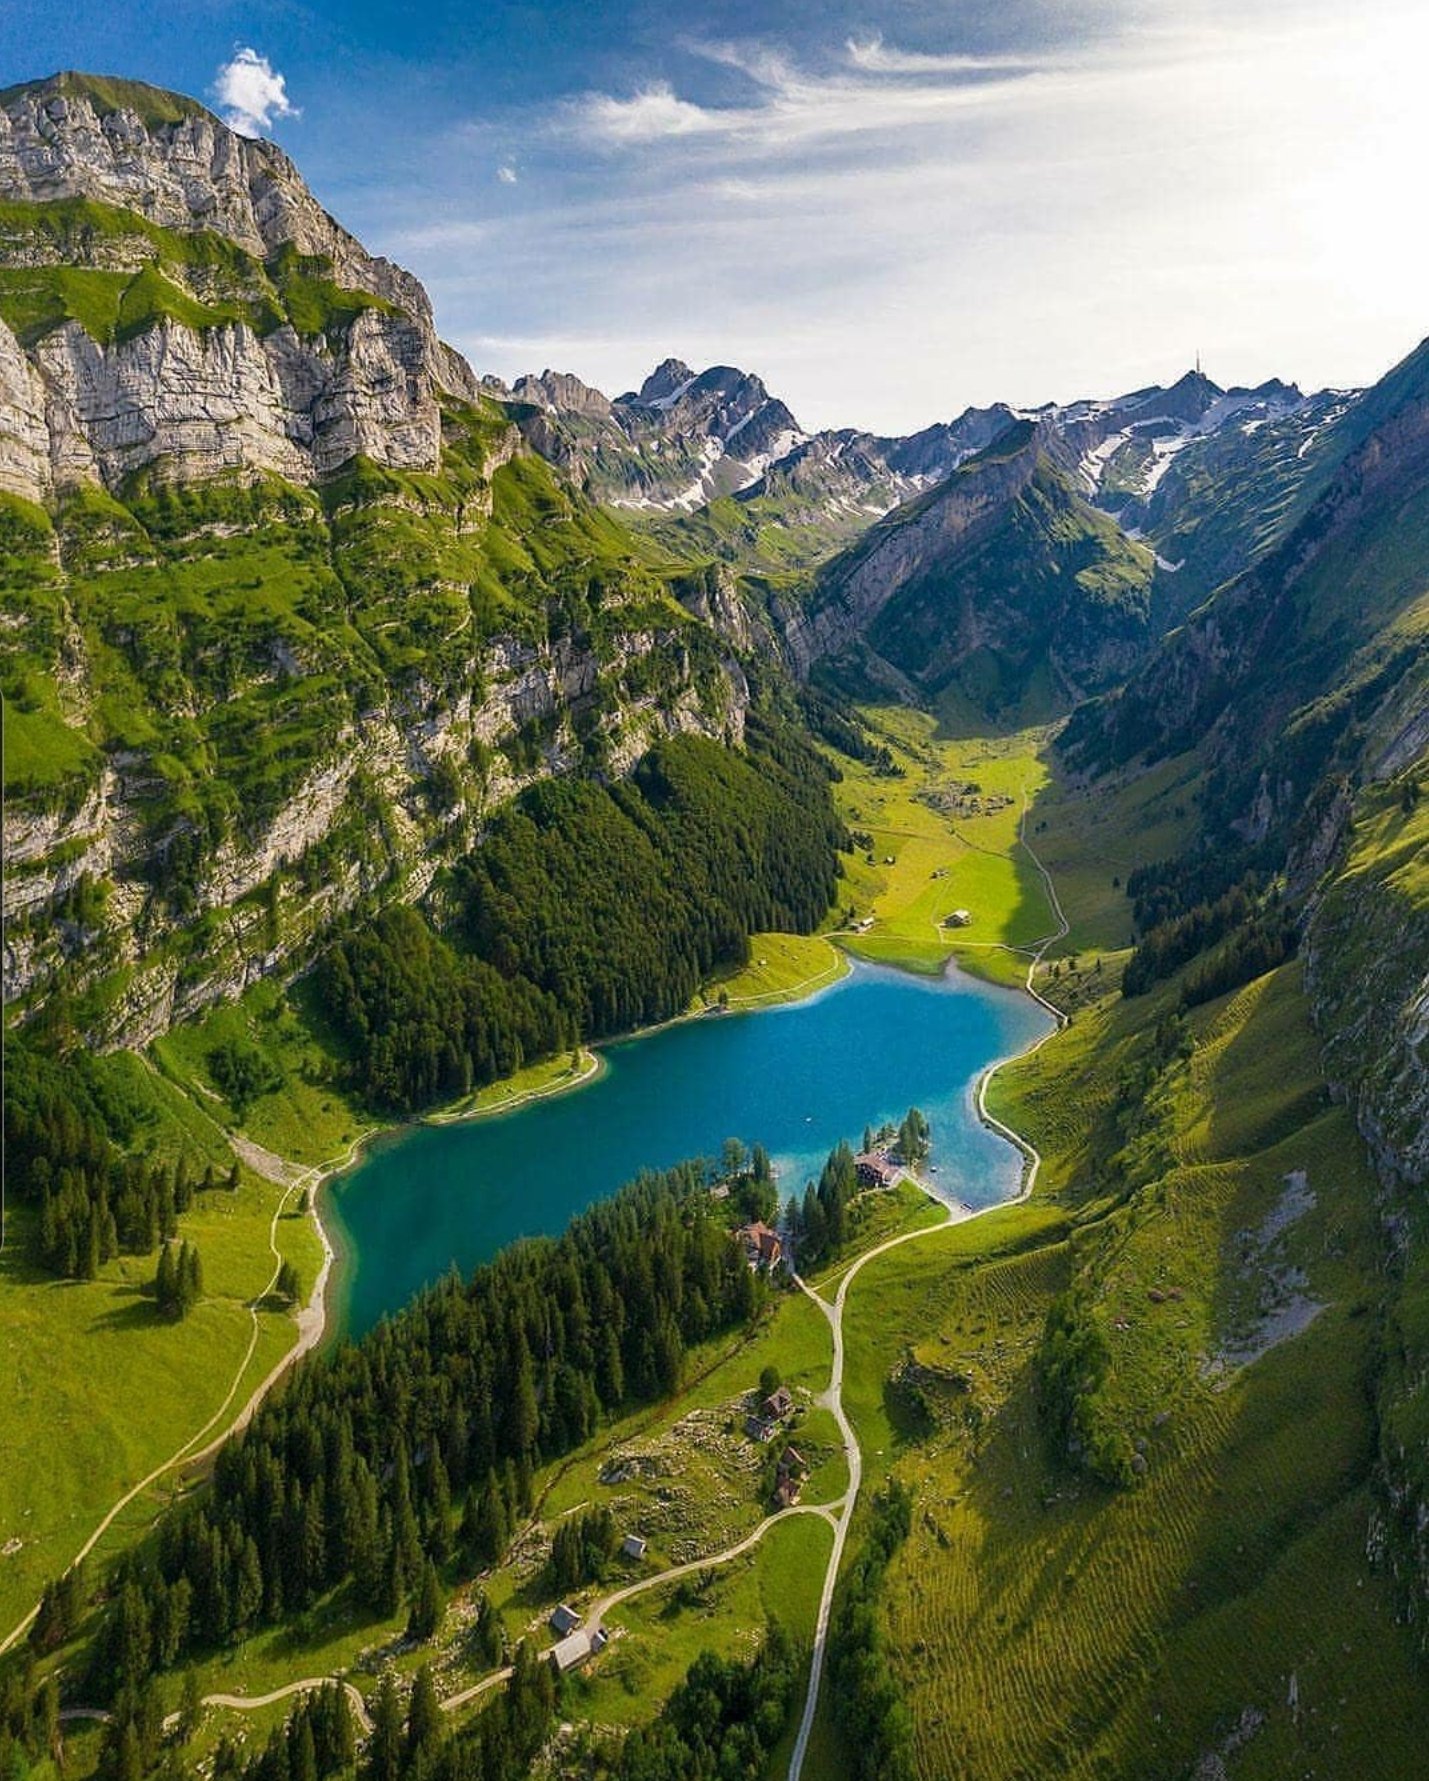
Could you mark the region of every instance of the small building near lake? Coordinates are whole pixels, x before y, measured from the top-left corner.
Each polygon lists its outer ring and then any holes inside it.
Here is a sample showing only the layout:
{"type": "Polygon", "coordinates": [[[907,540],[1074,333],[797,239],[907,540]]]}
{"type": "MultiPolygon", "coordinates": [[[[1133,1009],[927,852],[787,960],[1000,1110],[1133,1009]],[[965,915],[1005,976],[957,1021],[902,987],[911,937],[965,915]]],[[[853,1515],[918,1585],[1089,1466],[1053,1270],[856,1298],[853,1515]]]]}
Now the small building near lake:
{"type": "Polygon", "coordinates": [[[750,1267],[771,1271],[781,1263],[783,1255],[782,1241],[777,1232],[760,1220],[740,1228],[735,1233],[736,1238],[743,1244],[750,1267]]]}
{"type": "Polygon", "coordinates": [[[861,1186],[879,1189],[888,1189],[895,1185],[901,1172],[901,1166],[891,1160],[886,1153],[877,1151],[861,1153],[855,1159],[855,1168],[858,1181],[861,1186]]]}

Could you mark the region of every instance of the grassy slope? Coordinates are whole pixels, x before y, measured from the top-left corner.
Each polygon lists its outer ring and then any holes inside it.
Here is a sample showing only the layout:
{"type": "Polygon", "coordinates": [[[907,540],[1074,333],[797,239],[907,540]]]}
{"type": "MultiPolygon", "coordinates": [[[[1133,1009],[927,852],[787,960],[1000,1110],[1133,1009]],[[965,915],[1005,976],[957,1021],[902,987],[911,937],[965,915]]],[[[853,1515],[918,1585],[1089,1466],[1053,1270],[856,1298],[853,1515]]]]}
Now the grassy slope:
{"type": "Polygon", "coordinates": [[[966,968],[1005,981],[1025,981],[1026,966],[1001,948],[1029,946],[1055,927],[1040,878],[1018,839],[1022,794],[1035,795],[1047,777],[1031,732],[1004,737],[951,738],[941,734],[932,716],[902,708],[882,708],[865,714],[878,741],[888,747],[903,775],[886,778],[864,764],[839,757],[843,780],[837,790],[840,812],[853,830],[869,835],[873,844],[848,860],[840,901],[856,922],[872,914],[875,924],[864,933],[842,933],[841,942],[858,955],[916,970],[938,971],[950,956],[966,968]],[[926,800],[975,782],[984,800],[1009,799],[1002,808],[978,814],[948,814],[926,800]],[[943,916],[966,907],[974,918],[969,928],[953,930],[940,926],[943,916]]]}
{"type": "MultiPolygon", "coordinates": [[[[536,1516],[501,1567],[481,1577],[511,1640],[531,1636],[542,1649],[551,1641],[545,1620],[556,1600],[543,1566],[551,1530],[562,1516],[602,1501],[615,1509],[620,1525],[646,1534],[650,1554],[641,1566],[618,1562],[606,1583],[577,1590],[569,1598],[582,1608],[600,1594],[694,1556],[715,1555],[753,1530],[768,1511],[762,1468],[779,1450],[750,1444],[741,1433],[745,1402],[766,1365],[775,1364],[801,1405],[789,1432],[813,1466],[803,1500],[811,1505],[836,1499],[847,1486],[847,1471],[831,1414],[808,1403],[828,1382],[832,1343],[823,1314],[802,1294],[777,1294],[760,1324],[690,1353],[679,1394],[607,1425],[581,1449],[536,1476],[536,1516]],[[609,1461],[621,1455],[645,1456],[649,1467],[620,1482],[601,1481],[609,1461]]],[[[799,1637],[808,1637],[821,1583],[830,1534],[822,1520],[801,1516],[773,1528],[751,1554],[721,1568],[682,1605],[671,1605],[671,1591],[657,1588],[612,1614],[621,1636],[574,1695],[604,1725],[648,1721],[699,1649],[747,1650],[772,1611],[799,1637]]],[[[423,1661],[434,1661],[442,1695],[470,1685],[484,1673],[464,1649],[471,1574],[455,1559],[446,1573],[452,1600],[435,1641],[421,1648],[402,1643],[405,1612],[390,1623],[373,1617],[343,1588],[300,1619],[217,1653],[198,1670],[203,1691],[259,1695],[300,1676],[343,1672],[367,1692],[388,1662],[408,1677],[423,1661]]],[[[911,1191],[859,1201],[868,1213],[853,1241],[852,1252],[927,1216],[927,1203],[911,1191]]],[[[250,1714],[210,1708],[193,1754],[209,1749],[223,1732],[242,1734],[251,1744],[284,1716],[282,1705],[250,1714]]],[[[91,1741],[78,1743],[72,1773],[90,1774],[95,1754],[91,1741]]],[[[177,1701],[177,1677],[164,1684],[177,1701]]]]}
{"type": "MultiPolygon", "coordinates": [[[[144,1289],[153,1278],[156,1258],[125,1255],[106,1265],[95,1282],[62,1281],[33,1269],[25,1253],[28,1211],[11,1208],[10,1241],[0,1259],[0,1348],[10,1386],[0,1441],[0,1545],[18,1538],[20,1550],[0,1559],[0,1637],[30,1609],[44,1583],[66,1566],[113,1503],[214,1418],[233,1384],[254,1328],[248,1306],[265,1290],[275,1266],[268,1245],[269,1225],[282,1190],[245,1170],[236,1195],[222,1187],[196,1196],[193,1209],[180,1220],[182,1235],[197,1244],[203,1261],[205,1298],[188,1319],[176,1326],[159,1317],[144,1289]]],[[[153,1149],[157,1155],[187,1154],[200,1171],[208,1160],[225,1174],[232,1156],[214,1128],[168,1086],[153,1078],[153,1149]]],[[[273,1305],[259,1315],[259,1340],[231,1404],[232,1414],[295,1339],[289,1311],[273,1305]]],[[[278,1222],[279,1250],[297,1265],[307,1293],[321,1257],[309,1222],[289,1216],[278,1222]]],[[[142,1525],[157,1498],[152,1492],[136,1502],[132,1519],[142,1525]]],[[[99,1549],[111,1552],[126,1539],[122,1522],[99,1549]]],[[[115,1058],[111,1068],[139,1073],[137,1059],[115,1058]]]]}
{"type": "Polygon", "coordinates": [[[920,1775],[1177,1775],[1222,1741],[1247,1707],[1266,1716],[1260,1731],[1226,1761],[1233,1776],[1411,1774],[1429,1726],[1429,1703],[1383,1581],[1364,1561],[1374,1429],[1365,1389],[1374,1351],[1379,1262],[1371,1180],[1347,1115],[1327,1106],[1294,965],[1196,1014],[1196,1051],[1164,1090],[1174,1163],[1120,1213],[1098,1203],[1096,1171],[1118,1066],[1159,1011],[1156,1002],[1100,1004],[1003,1080],[994,1104],[1045,1149],[1048,1163],[1034,1203],[996,1213],[871,1266],[851,1297],[849,1405],[879,1472],[892,1465],[918,1489],[914,1532],[894,1568],[887,1614],[913,1716],[920,1775]],[[1114,1495],[1049,1463],[1038,1427],[1030,1369],[1048,1303],[1076,1268],[1088,1280],[1114,1355],[1113,1411],[1146,1445],[1148,1470],[1140,1488],[1114,1495]],[[1305,1333],[1267,1353],[1218,1390],[1199,1359],[1244,1318],[1257,1286],[1242,1260],[1243,1237],[1276,1205],[1287,1171],[1306,1167],[1318,1203],[1286,1236],[1286,1259],[1308,1270],[1312,1295],[1328,1305],[1305,1333]],[[977,1429],[955,1408],[930,1438],[901,1424],[883,1382],[910,1345],[917,1357],[967,1372],[977,1429]],[[1300,1711],[1286,1704],[1294,1672],[1300,1711]]]}
{"type": "Polygon", "coordinates": [[[66,322],[75,322],[101,346],[131,339],[166,319],[199,331],[240,321],[262,337],[287,324],[309,338],[344,328],[364,309],[393,313],[393,304],[370,292],[339,287],[331,278],[331,263],[284,248],[264,262],[218,233],[170,230],[130,210],[90,199],[73,197],[51,202],[0,201],[0,257],[15,262],[0,268],[0,314],[23,345],[32,345],[66,322]]]}
{"type": "Polygon", "coordinates": [[[718,975],[700,991],[694,1006],[700,1008],[717,1005],[726,997],[729,1006],[746,1008],[770,1005],[800,999],[836,981],[848,968],[840,952],[824,936],[763,933],[750,936],[750,963],[725,975],[718,975]]]}

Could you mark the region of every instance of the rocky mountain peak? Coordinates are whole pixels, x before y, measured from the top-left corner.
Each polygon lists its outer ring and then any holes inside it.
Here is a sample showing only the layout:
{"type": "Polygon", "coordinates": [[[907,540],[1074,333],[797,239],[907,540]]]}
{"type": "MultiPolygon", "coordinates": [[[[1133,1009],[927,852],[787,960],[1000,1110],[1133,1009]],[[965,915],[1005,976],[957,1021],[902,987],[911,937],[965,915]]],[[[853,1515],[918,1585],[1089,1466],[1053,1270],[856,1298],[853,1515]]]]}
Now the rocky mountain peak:
{"type": "Polygon", "coordinates": [[[8,199],[44,203],[83,198],[134,213],[164,228],[184,233],[215,232],[264,262],[284,249],[329,261],[340,283],[379,295],[429,324],[431,307],[421,283],[386,259],[372,255],[320,205],[287,155],[275,143],[239,135],[197,102],[144,84],[70,72],[0,91],[0,189],[8,199]]]}
{"type": "Polygon", "coordinates": [[[0,238],[0,266],[25,270],[24,286],[0,289],[0,412],[11,418],[0,453],[0,485],[35,499],[85,479],[115,487],[136,470],[155,462],[181,481],[237,470],[271,470],[303,482],[330,475],[359,454],[393,466],[435,468],[441,450],[440,391],[475,400],[479,389],[466,363],[436,338],[427,292],[411,274],[368,251],[320,205],[288,157],[272,143],[241,137],[195,101],[138,83],[68,72],[0,91],[0,197],[8,207],[0,238]],[[78,299],[70,275],[76,267],[93,275],[78,299]]]}
{"type": "Polygon", "coordinates": [[[617,399],[620,404],[638,403],[653,406],[668,402],[695,379],[694,371],[681,360],[672,357],[665,360],[645,379],[637,393],[629,393],[617,399]]]}
{"type": "Polygon", "coordinates": [[[1157,415],[1188,422],[1199,420],[1225,392],[1199,369],[1191,369],[1166,389],[1153,392],[1142,405],[1149,412],[1154,409],[1157,415]]]}
{"type": "Polygon", "coordinates": [[[612,404],[604,394],[571,373],[554,371],[548,368],[538,377],[528,374],[518,379],[509,393],[516,401],[530,403],[549,411],[564,412],[592,418],[608,419],[612,412],[612,404]]]}

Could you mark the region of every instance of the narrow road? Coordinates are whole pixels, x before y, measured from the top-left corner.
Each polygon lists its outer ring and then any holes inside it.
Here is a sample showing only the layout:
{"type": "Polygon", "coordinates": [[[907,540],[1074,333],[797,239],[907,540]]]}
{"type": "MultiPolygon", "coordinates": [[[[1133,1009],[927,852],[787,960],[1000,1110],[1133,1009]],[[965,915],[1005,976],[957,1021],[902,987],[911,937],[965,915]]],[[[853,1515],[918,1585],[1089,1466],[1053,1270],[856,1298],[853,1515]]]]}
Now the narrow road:
{"type": "MultiPolygon", "coordinates": [[[[365,1736],[374,1729],[364,1698],[352,1683],[339,1676],[320,1676],[298,1680],[260,1696],[225,1693],[214,1693],[202,1697],[201,1705],[240,1711],[254,1711],[270,1706],[293,1696],[314,1692],[332,1683],[340,1683],[348,1699],[353,1715],[365,1736]]],[[[167,1716],[163,1723],[166,1732],[177,1723],[179,1715],[175,1713],[167,1716]]]]}
{"type": "MultiPolygon", "coordinates": [[[[829,1387],[820,1400],[834,1415],[845,1443],[849,1466],[849,1484],[845,1496],[832,1506],[834,1541],[822,1589],[814,1635],[808,1690],[788,1772],[788,1781],[799,1781],[814,1723],[826,1658],[831,1609],[845,1545],[862,1479],[863,1467],[861,1447],[842,1403],[844,1360],[843,1313],[849,1289],[860,1271],[870,1262],[897,1247],[947,1229],[950,1223],[981,1215],[969,1210],[961,1217],[953,1207],[942,1201],[948,1216],[937,1224],[887,1239],[858,1257],[842,1275],[831,1302],[796,1274],[796,1282],[828,1318],[833,1338],[833,1358],[829,1387]]],[[[1056,1023],[1018,1056],[1028,1056],[1041,1047],[1064,1022],[1065,1017],[1034,988],[1034,974],[1048,948],[1064,938],[1070,929],[1049,873],[1026,839],[1027,796],[1024,789],[1019,838],[1042,877],[1058,927],[1035,945],[1030,955],[1026,992],[1052,1015],[1056,1023]]],[[[1015,1146],[1025,1160],[1016,1202],[1031,1194],[1041,1163],[1040,1151],[1029,1141],[988,1111],[985,1098],[988,1084],[1008,1059],[1002,1059],[988,1068],[980,1079],[976,1105],[983,1122],[1015,1146]]]]}
{"type": "MultiPolygon", "coordinates": [[[[665,1569],[626,1585],[593,1602],[583,1618],[583,1624],[591,1632],[598,1630],[609,1612],[636,1596],[712,1567],[723,1565],[751,1550],[775,1524],[799,1515],[816,1515],[827,1521],[837,1534],[838,1523],[834,1505],[816,1504],[799,1504],[765,1517],[749,1535],[725,1550],[665,1569]]],[[[444,1712],[455,1711],[509,1676],[512,1669],[508,1666],[489,1674],[474,1684],[444,1699],[440,1704],[444,1712]]]]}

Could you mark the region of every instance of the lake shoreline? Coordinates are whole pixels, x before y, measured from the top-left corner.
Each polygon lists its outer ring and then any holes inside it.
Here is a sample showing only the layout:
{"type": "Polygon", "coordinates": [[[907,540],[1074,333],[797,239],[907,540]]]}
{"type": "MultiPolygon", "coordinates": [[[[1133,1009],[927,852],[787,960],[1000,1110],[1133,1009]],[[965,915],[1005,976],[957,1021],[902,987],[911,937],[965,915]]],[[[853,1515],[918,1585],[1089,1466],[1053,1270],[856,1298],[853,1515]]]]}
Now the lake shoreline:
{"type": "MultiPolygon", "coordinates": [[[[599,1082],[609,1067],[602,1053],[609,1048],[648,1038],[690,1022],[805,1006],[843,982],[853,972],[855,958],[830,935],[824,935],[838,961],[832,976],[823,975],[793,989],[738,999],[723,1007],[716,1002],[685,1009],[669,1018],[582,1045],[590,1061],[579,1074],[556,1079],[543,1087],[530,1089],[494,1106],[463,1106],[464,1097],[441,1108],[370,1128],[355,1140],[340,1162],[316,1166],[311,1173],[312,1207],[320,1241],[332,1257],[316,1284],[322,1289],[320,1349],[340,1339],[345,1330],[346,1294],[350,1287],[357,1246],[335,1208],[330,1207],[324,1220],[321,1201],[346,1176],[367,1161],[372,1150],[424,1127],[448,1127],[498,1118],[537,1102],[561,1097],[599,1082]]],[[[956,960],[950,955],[943,969],[958,969],[956,960]]],[[[861,963],[877,965],[878,961],[860,959],[861,963]]],[[[315,1289],[309,1310],[319,1296],[315,1289]]]]}
{"type": "Polygon", "coordinates": [[[980,1113],[975,1100],[979,1073],[1042,1038],[1021,986],[967,971],[951,954],[934,976],[852,956],[830,940],[831,958],[796,999],[770,994],[756,1004],[698,1007],[589,1047],[593,1063],[488,1107],[452,1106],[384,1128],[324,1184],[337,1191],[323,1210],[340,1253],[332,1285],[330,1329],[334,1336],[358,1334],[454,1267],[463,1275],[522,1236],[559,1234],[570,1217],[648,1167],[667,1167],[685,1156],[717,1153],[722,1132],[765,1143],[780,1170],[782,1198],[818,1171],[828,1147],[912,1103],[926,1107],[941,1131],[945,1184],[935,1196],[980,1205],[990,1192],[999,1204],[1018,1192],[1020,1171],[1007,1154],[1008,1137],[980,1113]],[[619,1071],[595,1115],[560,1109],[567,1091],[586,1086],[619,1071]],[[779,1013],[806,1025],[791,1032],[784,1022],[725,1022],[721,1014],[779,1013]],[[500,1114],[538,1111],[538,1123],[502,1134],[500,1114]],[[375,1165],[377,1173],[348,1201],[355,1170],[375,1165]],[[479,1140],[458,1137],[470,1121],[494,1128],[479,1140]],[[369,1254],[391,1258],[369,1280],[362,1261],[369,1254]],[[650,1056],[639,1042],[653,1037],[675,1046],[650,1056]],[[426,1133],[399,1161],[382,1153],[417,1139],[426,1133]],[[837,994],[839,1008],[812,1013],[837,994]]]}

